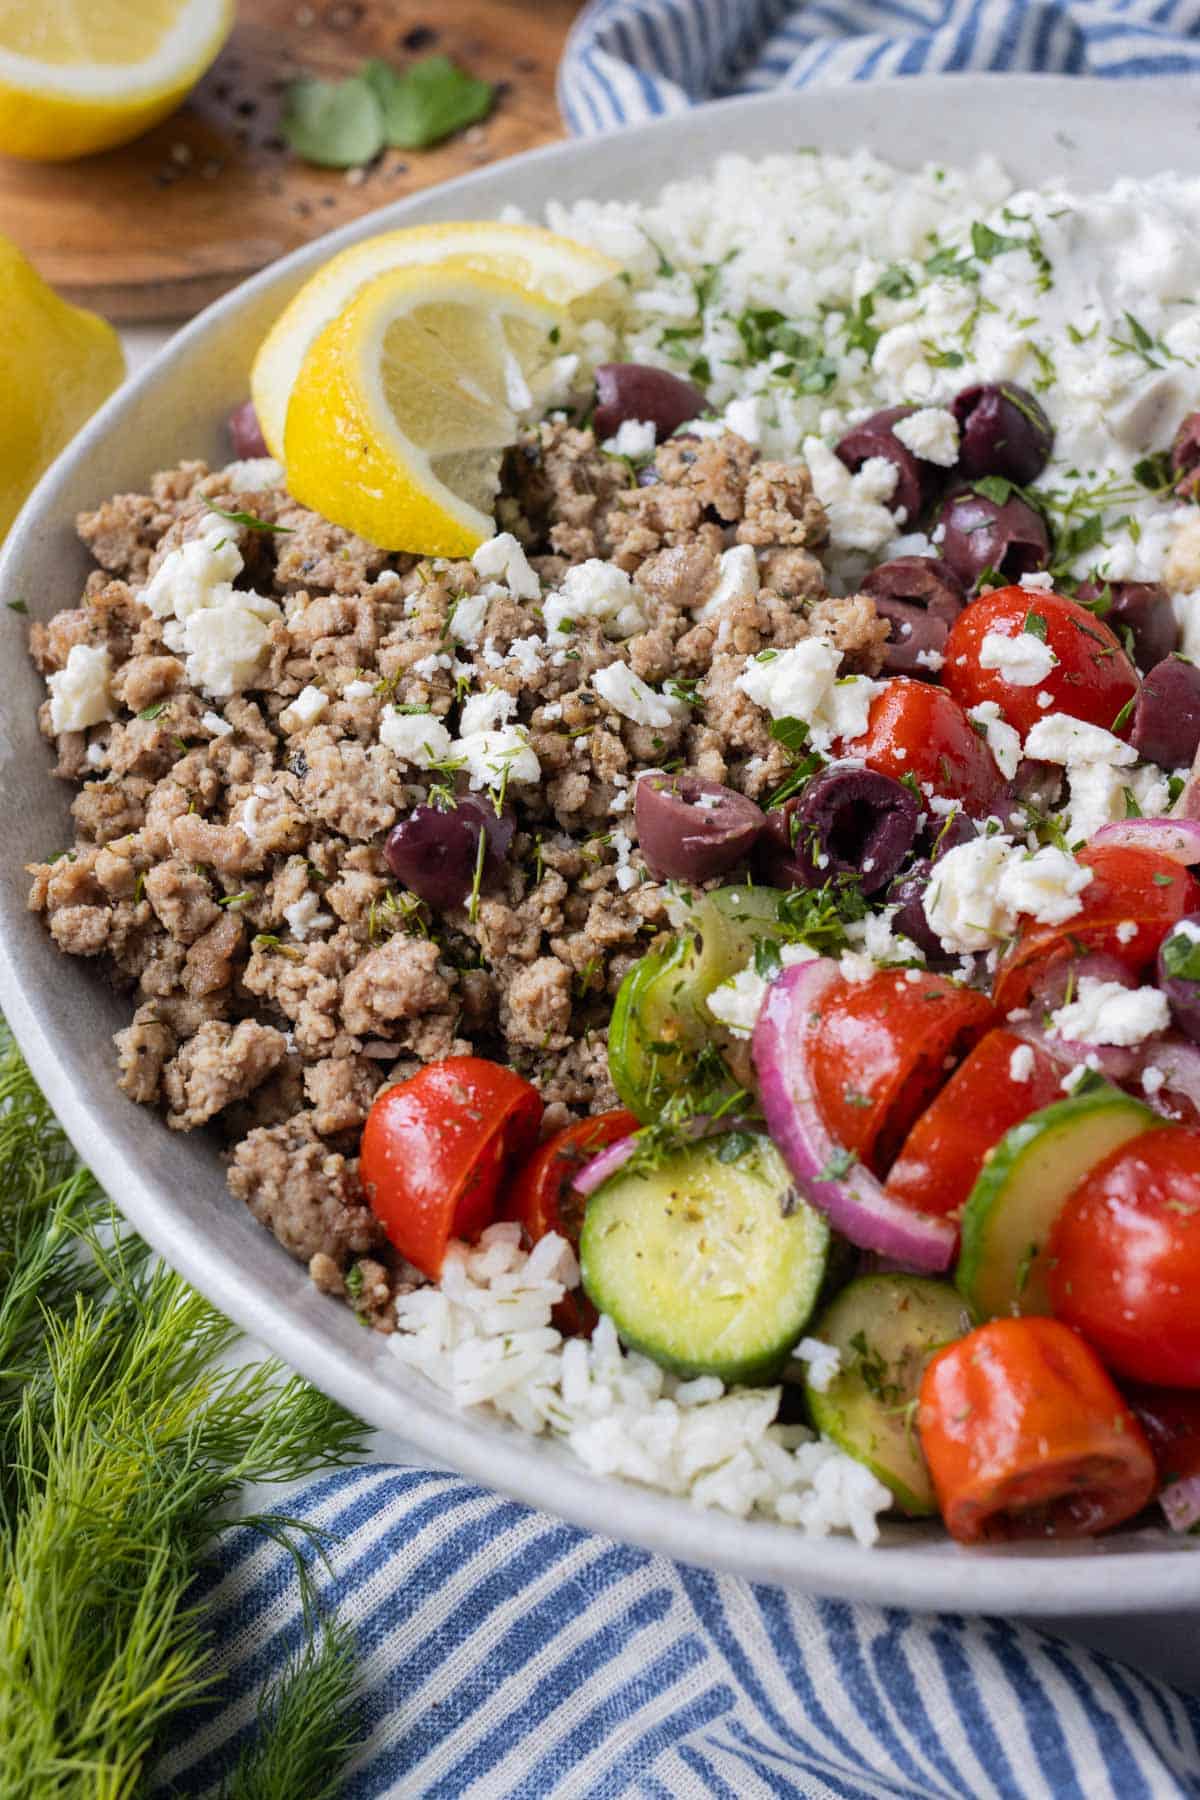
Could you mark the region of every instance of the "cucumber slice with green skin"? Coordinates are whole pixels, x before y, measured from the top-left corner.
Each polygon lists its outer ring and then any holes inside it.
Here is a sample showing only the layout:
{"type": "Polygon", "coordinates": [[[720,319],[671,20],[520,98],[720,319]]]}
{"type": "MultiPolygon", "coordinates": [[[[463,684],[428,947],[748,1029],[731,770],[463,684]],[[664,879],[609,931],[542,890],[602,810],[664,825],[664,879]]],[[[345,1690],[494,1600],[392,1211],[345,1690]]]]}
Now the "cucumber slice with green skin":
{"type": "Polygon", "coordinates": [[[782,1159],[766,1135],[739,1132],[709,1139],[674,1154],[658,1168],[616,1174],[589,1199],[579,1246],[584,1289],[597,1308],[611,1317],[623,1342],[682,1376],[714,1375],[727,1383],[765,1382],[775,1375],[804,1330],[823,1282],[830,1236],[826,1220],[798,1196],[782,1159]]]}
{"type": "Polygon", "coordinates": [[[1148,1107],[1117,1089],[1106,1086],[1047,1106],[1009,1130],[988,1158],[965,1205],[962,1222],[962,1245],[954,1281],[980,1320],[1020,1314],[1050,1314],[1045,1248],[1054,1222],[1066,1199],[1089,1171],[1123,1143],[1162,1122],[1148,1107]]]}
{"type": "Polygon", "coordinates": [[[646,1123],[657,1117],[666,1098],[684,1087],[699,1086],[714,1104],[722,1095],[719,1063],[705,1069],[702,1058],[705,1047],[717,1038],[718,1027],[703,1005],[709,993],[752,961],[757,944],[766,937],[778,942],[790,935],[779,914],[783,890],[732,885],[704,895],[694,907],[686,934],[666,952],[653,952],[641,958],[626,974],[615,1002],[609,1034],[609,1064],[614,1085],[624,1105],[646,1123]]]}
{"type": "Polygon", "coordinates": [[[879,1274],[860,1277],[849,1284],[817,1320],[811,1335],[837,1348],[842,1366],[822,1392],[806,1382],[806,1397],[813,1425],[853,1458],[865,1464],[893,1494],[898,1505],[911,1517],[936,1514],[937,1502],[916,1431],[915,1404],[924,1370],[935,1351],[971,1330],[972,1320],[961,1295],[947,1282],[914,1275],[879,1274]]]}

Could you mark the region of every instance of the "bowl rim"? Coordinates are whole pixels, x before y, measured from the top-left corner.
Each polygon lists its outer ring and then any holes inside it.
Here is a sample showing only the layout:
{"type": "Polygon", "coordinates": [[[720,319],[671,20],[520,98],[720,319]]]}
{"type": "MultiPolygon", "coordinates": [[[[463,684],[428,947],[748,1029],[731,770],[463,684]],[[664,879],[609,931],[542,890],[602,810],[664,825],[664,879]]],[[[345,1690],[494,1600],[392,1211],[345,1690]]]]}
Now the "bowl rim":
{"type": "MultiPolygon", "coordinates": [[[[65,1066],[57,1035],[38,1007],[39,985],[26,980],[0,912],[0,1004],[29,1065],[71,1140],[130,1222],[170,1264],[249,1334],[369,1423],[399,1434],[442,1465],[587,1528],[684,1560],[825,1595],[908,1607],[1042,1615],[1166,1611],[1200,1603],[1200,1565],[1183,1562],[1189,1547],[1156,1531],[1131,1533],[1081,1546],[964,1549],[939,1533],[867,1550],[846,1538],[814,1539],[768,1519],[743,1520],[624,1482],[593,1475],[558,1446],[453,1407],[424,1380],[395,1361],[392,1379],[381,1378],[378,1355],[356,1355],[298,1303],[309,1290],[307,1272],[296,1263],[296,1303],[278,1307],[251,1270],[235,1264],[199,1231],[177,1236],[169,1196],[144,1177],[65,1066]]],[[[135,403],[198,344],[285,278],[299,277],[357,239],[407,223],[448,197],[456,199],[540,169],[586,164],[614,145],[651,155],[669,132],[711,136],[710,157],[745,121],[784,120],[802,97],[793,92],[722,101],[604,137],[551,144],[397,201],[292,252],[226,294],[194,318],[107,401],[42,477],[0,547],[0,594],[10,585],[24,547],[135,403]]],[[[1050,101],[1075,115],[1097,98],[1149,83],[1050,76],[914,76],[869,85],[876,105],[902,90],[906,104],[944,95],[947,82],[987,103],[1002,89],[1007,109],[1050,101]]],[[[1195,100],[1192,81],[1154,78],[1155,95],[1179,105],[1195,100]]],[[[112,1084],[107,1060],[96,1080],[112,1084]]],[[[835,91],[844,98],[865,93],[857,87],[835,91]]],[[[264,1248],[283,1255],[264,1233],[264,1248]]]]}

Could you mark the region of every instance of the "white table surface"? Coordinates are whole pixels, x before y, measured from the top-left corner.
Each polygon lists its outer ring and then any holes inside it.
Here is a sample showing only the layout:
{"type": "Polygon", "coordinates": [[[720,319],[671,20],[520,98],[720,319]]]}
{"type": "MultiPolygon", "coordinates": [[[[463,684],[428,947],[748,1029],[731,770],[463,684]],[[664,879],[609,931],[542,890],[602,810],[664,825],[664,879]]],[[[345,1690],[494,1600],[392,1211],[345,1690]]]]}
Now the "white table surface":
{"type": "MultiPolygon", "coordinates": [[[[1090,1620],[1038,1621],[1043,1628],[1056,1631],[1066,1638],[1126,1660],[1146,1673],[1164,1677],[1200,1696],[1200,1610],[1183,1614],[1141,1618],[1122,1616],[1099,1616],[1090,1620]]],[[[130,373],[137,371],[168,340],[174,326],[137,326],[122,331],[130,373]]],[[[369,1460],[406,1463],[428,1462],[424,1453],[389,1434],[378,1432],[372,1435],[369,1460]]],[[[267,1490],[257,1500],[269,1497],[267,1490]]]]}

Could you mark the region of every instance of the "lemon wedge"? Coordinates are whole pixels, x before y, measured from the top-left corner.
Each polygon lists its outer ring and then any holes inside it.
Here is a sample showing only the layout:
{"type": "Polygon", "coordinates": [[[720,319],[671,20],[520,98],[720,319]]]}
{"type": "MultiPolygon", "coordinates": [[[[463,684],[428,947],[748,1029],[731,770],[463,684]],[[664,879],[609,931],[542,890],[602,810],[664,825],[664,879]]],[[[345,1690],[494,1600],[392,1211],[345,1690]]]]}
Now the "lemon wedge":
{"type": "Polygon", "coordinates": [[[501,278],[552,305],[569,306],[617,275],[621,265],[596,251],[538,226],[492,222],[455,222],[391,231],[353,245],[326,263],[296,294],[259,348],[252,370],[251,390],[264,438],[274,457],[283,458],[286,417],[292,389],[308,351],[322,330],[337,317],[367,283],[390,271],[418,265],[432,265],[453,256],[483,274],[501,278]]]}
{"type": "Polygon", "coordinates": [[[14,245],[0,236],[0,392],[4,392],[4,428],[0,435],[0,541],[38,477],[78,428],[118,384],[124,372],[124,359],[115,331],[98,316],[61,301],[14,245]]]}
{"type": "Polygon", "coordinates": [[[0,0],[0,153],[53,162],[88,154],[131,140],[172,111],[215,59],[233,22],[233,0],[0,0]]]}
{"type": "Polygon", "coordinates": [[[319,334],[300,367],[287,412],[283,451],[290,491],[301,503],[386,549],[450,556],[466,555],[494,531],[491,510],[498,484],[501,454],[517,435],[519,412],[531,403],[530,381],[554,353],[550,333],[564,321],[564,308],[452,257],[435,267],[403,269],[376,278],[319,334]]]}

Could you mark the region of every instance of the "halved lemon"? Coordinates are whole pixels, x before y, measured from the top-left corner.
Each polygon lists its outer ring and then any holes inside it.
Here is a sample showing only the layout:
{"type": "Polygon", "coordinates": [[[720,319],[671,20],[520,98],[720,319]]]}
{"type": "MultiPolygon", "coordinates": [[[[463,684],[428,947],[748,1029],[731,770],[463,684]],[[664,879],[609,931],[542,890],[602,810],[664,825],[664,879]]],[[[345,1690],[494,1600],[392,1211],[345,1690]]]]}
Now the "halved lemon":
{"type": "Polygon", "coordinates": [[[416,265],[431,265],[452,257],[481,273],[504,279],[551,305],[568,306],[619,274],[620,265],[603,254],[540,227],[483,221],[449,223],[391,231],[353,245],[326,263],[299,291],[276,322],[257,353],[251,376],[251,392],[265,440],[273,455],[282,459],[288,406],[294,384],[310,348],[323,329],[342,312],[367,283],[388,272],[416,265]]]}
{"type": "Polygon", "coordinates": [[[301,365],[288,406],[283,446],[289,490],[301,503],[386,549],[450,556],[466,555],[495,530],[491,516],[503,450],[517,437],[518,415],[531,399],[529,383],[554,352],[550,334],[566,317],[562,306],[452,257],[434,267],[402,269],[376,278],[317,337],[301,365]]]}
{"type": "Polygon", "coordinates": [[[0,0],[0,153],[53,162],[87,154],[131,140],[173,110],[215,59],[233,22],[233,0],[0,0]]]}

